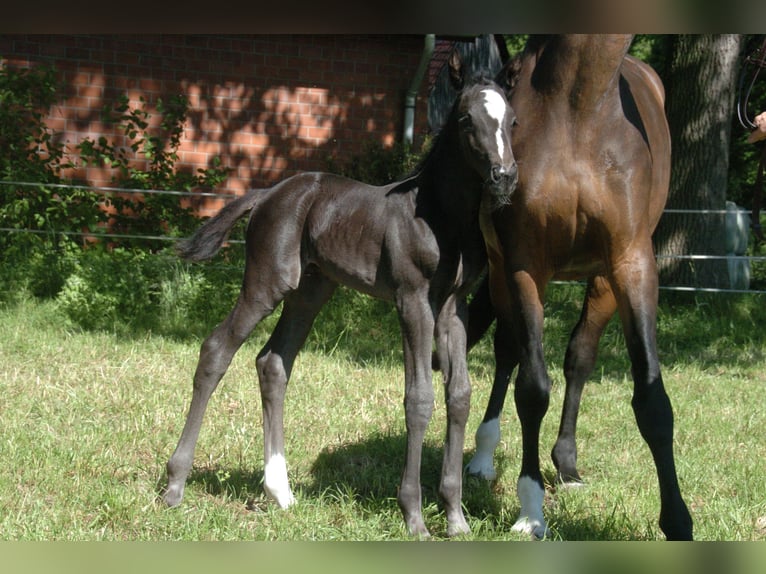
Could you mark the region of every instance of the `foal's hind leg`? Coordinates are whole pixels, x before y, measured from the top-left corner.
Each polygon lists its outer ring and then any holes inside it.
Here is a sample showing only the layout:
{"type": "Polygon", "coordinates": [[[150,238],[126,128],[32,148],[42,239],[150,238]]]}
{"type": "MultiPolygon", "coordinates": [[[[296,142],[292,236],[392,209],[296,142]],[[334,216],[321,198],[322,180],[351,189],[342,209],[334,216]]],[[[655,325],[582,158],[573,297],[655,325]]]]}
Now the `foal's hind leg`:
{"type": "Polygon", "coordinates": [[[466,350],[465,303],[452,296],[442,308],[436,324],[436,348],[445,384],[445,400],[447,411],[447,430],[445,442],[441,480],[439,491],[445,506],[448,524],[447,535],[452,536],[471,532],[462,511],[462,468],[465,428],[469,412],[471,389],[466,360],[466,350]]]}
{"type": "Polygon", "coordinates": [[[257,370],[259,378],[263,413],[264,447],[264,491],[284,509],[295,501],[287,477],[284,443],[284,427],[283,416],[285,392],[294,361],[306,338],[317,314],[335,290],[335,284],[319,274],[306,274],[297,289],[285,298],[282,314],[272,335],[257,358],[257,370]]]}
{"type": "Polygon", "coordinates": [[[564,370],[566,381],[566,389],[560,425],[557,439],[550,455],[557,469],[557,481],[566,484],[577,484],[583,482],[577,470],[576,425],[583,388],[595,365],[600,337],[616,309],[616,301],[609,285],[603,277],[595,277],[590,280],[588,286],[580,318],[571,336],[565,357],[564,370]]]}
{"type": "Polygon", "coordinates": [[[168,506],[174,506],[180,503],[183,497],[185,482],[193,463],[194,452],[206,408],[210,398],[227,369],[235,353],[260,320],[272,312],[274,306],[264,306],[254,299],[246,297],[243,289],[234,308],[226,319],[210,334],[201,347],[200,356],[194,377],[192,398],[186,421],[176,449],[167,464],[168,485],[162,497],[168,506]]]}

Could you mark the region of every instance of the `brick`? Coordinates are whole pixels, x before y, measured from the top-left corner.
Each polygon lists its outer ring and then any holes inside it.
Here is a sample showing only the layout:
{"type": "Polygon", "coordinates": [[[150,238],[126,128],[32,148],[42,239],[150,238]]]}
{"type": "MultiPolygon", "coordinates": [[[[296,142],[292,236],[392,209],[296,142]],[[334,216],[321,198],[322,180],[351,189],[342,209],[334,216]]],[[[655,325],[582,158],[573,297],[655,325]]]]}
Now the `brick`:
{"type": "MultiPolygon", "coordinates": [[[[391,145],[401,124],[401,90],[407,86],[416,67],[422,46],[421,38],[390,36],[347,36],[151,35],[106,35],[36,36],[22,35],[0,37],[4,58],[30,66],[30,58],[41,56],[54,65],[69,86],[49,123],[64,131],[63,139],[73,145],[85,136],[95,139],[103,133],[118,145],[127,145],[124,136],[100,122],[100,109],[124,92],[136,107],[142,95],[149,103],[153,124],[159,121],[152,102],[173,93],[187,93],[191,107],[180,152],[185,169],[205,168],[209,159],[217,155],[237,170],[220,189],[245,189],[255,182],[274,182],[295,171],[321,169],[329,152],[340,162],[359,152],[363,143],[374,138],[391,145]]],[[[416,113],[416,129],[425,133],[427,88],[422,89],[416,113]]],[[[103,178],[104,174],[93,171],[90,176],[103,178]]]]}

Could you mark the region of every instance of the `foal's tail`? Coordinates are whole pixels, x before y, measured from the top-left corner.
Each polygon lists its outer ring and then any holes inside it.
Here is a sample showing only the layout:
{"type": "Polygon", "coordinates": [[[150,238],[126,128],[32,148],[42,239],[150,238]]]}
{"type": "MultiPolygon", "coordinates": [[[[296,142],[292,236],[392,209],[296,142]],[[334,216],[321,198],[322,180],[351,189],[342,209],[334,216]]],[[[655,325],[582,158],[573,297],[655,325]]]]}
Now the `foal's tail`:
{"type": "Polygon", "coordinates": [[[190,238],[180,241],[176,247],[177,254],[184,259],[191,261],[202,261],[212,258],[221,248],[228,236],[231,229],[240,218],[254,208],[259,202],[266,190],[255,189],[229,203],[214,216],[202,225],[190,238]]]}

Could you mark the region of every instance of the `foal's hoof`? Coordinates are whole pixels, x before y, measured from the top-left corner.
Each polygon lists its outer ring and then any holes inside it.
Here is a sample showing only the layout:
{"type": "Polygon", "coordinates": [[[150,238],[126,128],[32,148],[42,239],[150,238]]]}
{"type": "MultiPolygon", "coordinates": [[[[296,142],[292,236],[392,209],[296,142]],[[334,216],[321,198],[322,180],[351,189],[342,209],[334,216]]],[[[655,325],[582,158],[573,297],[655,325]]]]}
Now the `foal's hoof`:
{"type": "Polygon", "coordinates": [[[431,535],[428,529],[424,526],[421,528],[415,528],[417,529],[408,528],[409,535],[414,538],[421,540],[426,540],[431,538],[431,535]]]}
{"type": "Polygon", "coordinates": [[[174,507],[178,505],[182,501],[183,497],[184,491],[183,487],[170,486],[167,487],[162,495],[162,499],[165,504],[169,507],[174,507]]]}
{"type": "Polygon", "coordinates": [[[422,518],[410,518],[405,520],[405,524],[406,524],[409,535],[415,538],[422,539],[428,539],[432,536],[423,521],[422,518]]]}
{"type": "Polygon", "coordinates": [[[471,532],[470,527],[464,519],[462,523],[452,524],[448,524],[447,531],[447,536],[451,538],[453,537],[470,534],[471,532]]]}
{"type": "Polygon", "coordinates": [[[281,509],[286,509],[295,504],[296,500],[292,492],[289,488],[275,487],[264,484],[264,489],[267,495],[278,504],[281,509]]]}

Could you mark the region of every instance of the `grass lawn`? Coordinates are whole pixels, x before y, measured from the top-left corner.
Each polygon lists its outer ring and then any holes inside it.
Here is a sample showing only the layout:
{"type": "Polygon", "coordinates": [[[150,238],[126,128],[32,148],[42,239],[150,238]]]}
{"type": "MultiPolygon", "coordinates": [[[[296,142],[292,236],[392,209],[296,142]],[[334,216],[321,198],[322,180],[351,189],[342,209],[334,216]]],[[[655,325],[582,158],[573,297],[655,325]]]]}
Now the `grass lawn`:
{"type": "MultiPolygon", "coordinates": [[[[259,327],[237,356],[209,406],[183,504],[171,510],[156,502],[167,458],[172,453],[184,422],[200,340],[197,336],[172,337],[143,332],[90,332],[69,328],[53,303],[25,299],[0,307],[0,460],[0,538],[8,540],[407,540],[396,497],[405,443],[400,343],[393,311],[381,306],[382,319],[373,325],[348,320],[339,303],[323,314],[294,370],[286,401],[286,441],[288,469],[298,504],[285,512],[266,499],[261,487],[263,465],[260,401],[254,363],[272,320],[259,327]]],[[[681,487],[694,519],[697,540],[766,540],[766,301],[756,296],[685,296],[663,293],[658,334],[665,383],[676,415],[676,455],[681,487]]],[[[584,396],[578,430],[580,471],[588,484],[580,489],[547,488],[546,517],[557,540],[652,540],[664,538],[657,525],[659,509],[657,481],[650,455],[638,432],[630,406],[632,383],[619,325],[613,321],[602,342],[600,359],[584,396]]],[[[463,500],[472,532],[469,540],[521,540],[511,529],[519,509],[514,489],[520,461],[519,423],[509,399],[504,416],[496,482],[467,479],[463,500]]],[[[556,285],[548,295],[545,346],[554,386],[542,433],[543,471],[550,480],[555,473],[547,453],[554,442],[563,395],[562,359],[567,337],[578,315],[581,292],[578,286],[556,285]]],[[[437,404],[427,437],[422,476],[426,522],[436,540],[444,536],[447,525],[436,494],[445,426],[440,377],[435,377],[437,404]]],[[[465,460],[473,451],[473,439],[491,387],[493,364],[490,341],[485,341],[469,355],[474,389],[465,460]]]]}

